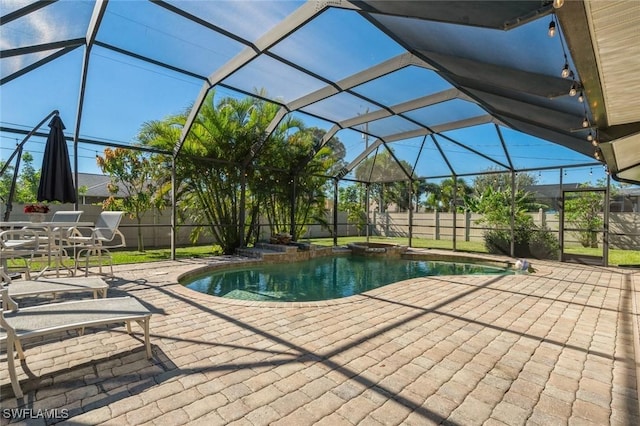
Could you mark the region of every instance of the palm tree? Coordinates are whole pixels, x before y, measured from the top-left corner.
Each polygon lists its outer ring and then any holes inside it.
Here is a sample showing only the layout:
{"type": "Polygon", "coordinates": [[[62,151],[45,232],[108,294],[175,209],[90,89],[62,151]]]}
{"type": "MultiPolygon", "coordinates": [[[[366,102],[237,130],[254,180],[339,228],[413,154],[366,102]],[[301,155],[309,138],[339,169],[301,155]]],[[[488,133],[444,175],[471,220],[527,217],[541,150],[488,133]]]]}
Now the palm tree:
{"type": "Polygon", "coordinates": [[[461,204],[465,197],[472,192],[472,189],[468,186],[463,178],[457,178],[454,185],[454,178],[447,178],[442,181],[440,185],[440,198],[441,206],[445,211],[452,212],[454,208],[454,193],[455,195],[455,200],[461,204]]]}
{"type": "MultiPolygon", "coordinates": [[[[245,172],[238,166],[244,163],[254,145],[260,141],[269,118],[275,115],[275,107],[270,111],[264,111],[269,108],[253,98],[223,98],[216,104],[214,91],[211,91],[202,105],[182,148],[181,155],[176,158],[176,167],[179,210],[182,220],[188,220],[201,225],[192,228],[191,237],[194,242],[205,229],[215,237],[225,253],[230,253],[245,243],[241,238],[242,233],[238,227],[240,216],[243,183],[245,172]]],[[[145,123],[139,135],[141,143],[172,150],[188,117],[186,112],[160,121],[145,123]]],[[[161,168],[164,173],[164,192],[168,189],[169,178],[166,173],[171,167],[161,168]]]]}
{"type": "MultiPolygon", "coordinates": [[[[289,116],[281,122],[266,141],[266,130],[278,111],[279,106],[250,97],[239,99],[227,97],[216,102],[213,90],[201,107],[176,162],[179,211],[183,218],[202,225],[194,227],[191,234],[192,240],[196,240],[202,231],[206,231],[215,237],[225,253],[233,253],[236,248],[250,244],[257,236],[257,224],[260,214],[264,212],[276,230],[289,223],[295,205],[295,223],[303,223],[313,209],[308,206],[323,206],[323,192],[319,190],[326,180],[319,182],[310,173],[325,172],[334,163],[329,144],[317,151],[317,143],[299,120],[289,116]]],[[[172,150],[187,117],[187,113],[145,124],[139,138],[142,143],[172,150]]],[[[170,182],[165,172],[171,167],[164,167],[164,183],[170,182]]],[[[165,191],[170,187],[165,184],[165,191]]]]}

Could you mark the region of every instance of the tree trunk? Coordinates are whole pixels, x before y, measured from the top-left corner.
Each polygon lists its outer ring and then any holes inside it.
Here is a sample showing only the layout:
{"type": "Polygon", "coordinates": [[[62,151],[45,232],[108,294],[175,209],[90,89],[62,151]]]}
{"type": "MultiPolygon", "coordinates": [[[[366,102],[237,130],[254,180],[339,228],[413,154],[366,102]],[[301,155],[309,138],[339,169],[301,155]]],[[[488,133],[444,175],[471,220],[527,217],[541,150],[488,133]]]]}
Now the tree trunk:
{"type": "Polygon", "coordinates": [[[138,251],[140,252],[144,252],[144,246],[142,229],[141,224],[142,222],[142,218],[138,216],[137,219],[138,225],[137,229],[138,251]]]}

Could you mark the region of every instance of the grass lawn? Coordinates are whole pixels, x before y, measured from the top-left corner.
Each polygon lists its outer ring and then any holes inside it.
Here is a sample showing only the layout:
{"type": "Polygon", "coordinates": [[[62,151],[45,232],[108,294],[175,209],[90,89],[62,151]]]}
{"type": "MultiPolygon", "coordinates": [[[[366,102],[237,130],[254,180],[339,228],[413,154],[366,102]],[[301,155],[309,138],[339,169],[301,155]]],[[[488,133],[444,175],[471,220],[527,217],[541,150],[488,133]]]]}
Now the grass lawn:
{"type": "MultiPolygon", "coordinates": [[[[133,250],[113,251],[114,264],[141,263],[170,259],[171,249],[151,249],[143,253],[133,250]]],[[[625,250],[609,249],[609,265],[640,265],[640,250],[625,250]]],[[[202,257],[213,256],[221,254],[219,246],[205,246],[176,248],[176,258],[202,257]]],[[[453,241],[443,240],[434,240],[418,238],[412,238],[412,246],[418,248],[453,249],[453,241]]],[[[483,242],[456,241],[457,250],[482,253],[487,253],[483,242]]],[[[601,249],[593,249],[578,247],[566,248],[566,252],[576,254],[601,255],[601,249]]],[[[402,244],[408,244],[408,238],[389,238],[371,237],[370,242],[382,242],[402,244]]],[[[329,246],[333,245],[333,238],[317,238],[303,241],[319,245],[329,246]]],[[[351,242],[365,241],[367,237],[340,237],[337,245],[345,245],[351,242]]]]}
{"type": "MultiPolygon", "coordinates": [[[[112,252],[114,265],[123,264],[130,264],[169,260],[171,256],[171,249],[151,249],[141,252],[134,250],[117,250],[112,252]]],[[[183,247],[175,249],[177,259],[183,258],[206,257],[220,255],[221,251],[219,246],[206,245],[206,246],[183,247]]],[[[627,250],[609,249],[609,265],[640,265],[640,250],[627,250]]],[[[412,238],[412,246],[418,248],[453,249],[453,241],[443,240],[436,240],[412,238]]],[[[459,251],[483,253],[487,252],[482,242],[476,242],[458,241],[456,245],[459,251]]],[[[601,255],[602,250],[586,248],[576,246],[567,248],[565,251],[572,254],[601,255]]],[[[370,237],[369,241],[403,244],[408,244],[408,238],[392,238],[370,237]]],[[[302,241],[320,245],[329,246],[333,245],[333,238],[318,238],[302,241]]],[[[338,245],[345,245],[351,242],[366,241],[366,237],[338,237],[338,245]]],[[[40,270],[44,265],[34,263],[32,270],[40,270]]],[[[18,266],[23,264],[10,261],[9,266],[18,266]]]]}
{"type": "MultiPolygon", "coordinates": [[[[629,250],[609,249],[609,265],[640,265],[640,250],[629,250]]],[[[602,256],[602,248],[587,248],[579,246],[566,247],[564,252],[571,254],[575,254],[595,256],[602,256]]]]}
{"type": "MultiPolygon", "coordinates": [[[[609,249],[609,265],[640,265],[640,250],[629,250],[609,249]]],[[[412,246],[418,248],[452,249],[453,245],[452,241],[446,240],[436,240],[417,238],[412,238],[412,246]]],[[[456,241],[456,249],[460,251],[466,251],[480,253],[488,253],[483,242],[456,241]]],[[[593,249],[577,246],[565,248],[566,253],[598,256],[602,256],[602,249],[593,249]]],[[[370,237],[369,241],[374,242],[382,242],[402,244],[408,244],[408,238],[392,238],[370,237]]],[[[345,245],[352,242],[361,241],[366,241],[366,237],[342,237],[338,238],[338,245],[345,245]]],[[[333,245],[333,239],[329,238],[319,238],[317,239],[311,239],[310,242],[320,245],[333,245]]]]}

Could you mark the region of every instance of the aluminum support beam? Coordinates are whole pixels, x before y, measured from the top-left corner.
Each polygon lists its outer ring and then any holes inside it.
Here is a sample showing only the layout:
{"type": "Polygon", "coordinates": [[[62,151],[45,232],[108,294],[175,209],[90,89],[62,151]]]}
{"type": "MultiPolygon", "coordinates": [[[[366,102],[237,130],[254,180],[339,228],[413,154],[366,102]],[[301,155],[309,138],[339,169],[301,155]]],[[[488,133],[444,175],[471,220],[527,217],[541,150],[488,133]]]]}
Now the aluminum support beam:
{"type": "MultiPolygon", "coordinates": [[[[279,42],[311,20],[323,11],[329,6],[326,2],[320,2],[310,1],[303,4],[291,14],[256,41],[254,45],[246,48],[224,65],[212,73],[207,79],[207,81],[203,86],[191,110],[183,128],[180,138],[174,151],[174,155],[177,155],[180,151],[197,115],[198,111],[211,87],[216,85],[235,72],[246,65],[272,46],[279,42]]],[[[340,1],[338,4],[345,3],[340,1]]]]}
{"type": "Polygon", "coordinates": [[[79,91],[73,142],[74,164],[74,177],[76,196],[75,209],[78,209],[79,192],[78,183],[79,178],[78,149],[82,119],[85,94],[89,64],[91,56],[91,51],[101,23],[106,11],[108,0],[97,0],[95,4],[91,18],[87,30],[85,38],[86,47],[84,54],[80,80],[80,86],[79,91]]]}

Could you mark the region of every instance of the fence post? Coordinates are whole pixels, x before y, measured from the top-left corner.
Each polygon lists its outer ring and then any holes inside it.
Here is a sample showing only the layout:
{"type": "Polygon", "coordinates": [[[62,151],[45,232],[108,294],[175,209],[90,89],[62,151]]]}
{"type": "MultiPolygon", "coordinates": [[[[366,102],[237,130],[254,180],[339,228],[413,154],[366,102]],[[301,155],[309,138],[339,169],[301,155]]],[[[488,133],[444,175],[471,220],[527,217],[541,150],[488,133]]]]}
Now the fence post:
{"type": "Polygon", "coordinates": [[[543,209],[541,207],[539,210],[539,215],[538,213],[540,226],[542,228],[544,228],[546,227],[546,215],[543,209]]]}
{"type": "Polygon", "coordinates": [[[439,219],[440,212],[436,210],[434,212],[434,239],[439,241],[440,237],[440,217],[439,219]]]}
{"type": "Polygon", "coordinates": [[[389,237],[389,236],[390,216],[388,210],[385,210],[384,215],[384,221],[385,219],[384,227],[384,235],[385,237],[389,237]]]}
{"type": "Polygon", "coordinates": [[[471,217],[471,213],[469,210],[465,210],[465,241],[470,241],[471,217]]]}
{"type": "MultiPolygon", "coordinates": [[[[158,227],[153,225],[152,229],[152,233],[153,247],[158,247],[158,227]]],[[[159,221],[158,213],[156,209],[152,209],[152,221],[154,225],[157,225],[159,221]]],[[[146,223],[146,219],[144,222],[146,223]]]]}

